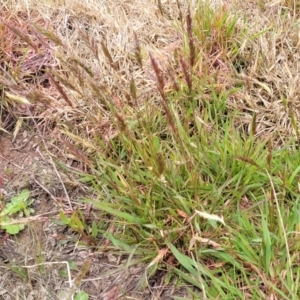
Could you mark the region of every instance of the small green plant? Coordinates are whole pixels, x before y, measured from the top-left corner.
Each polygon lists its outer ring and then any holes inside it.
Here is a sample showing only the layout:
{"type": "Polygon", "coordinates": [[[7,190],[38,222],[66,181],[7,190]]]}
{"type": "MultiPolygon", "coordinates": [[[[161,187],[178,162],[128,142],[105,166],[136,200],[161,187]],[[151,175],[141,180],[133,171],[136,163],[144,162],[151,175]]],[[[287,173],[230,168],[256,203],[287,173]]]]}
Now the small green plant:
{"type": "Polygon", "coordinates": [[[19,194],[12,198],[10,202],[6,204],[0,214],[0,224],[1,228],[5,230],[9,234],[16,234],[23,230],[25,226],[24,223],[19,222],[13,218],[16,214],[20,217],[26,216],[27,218],[30,214],[35,213],[33,209],[29,207],[34,201],[34,199],[30,199],[30,194],[29,190],[24,190],[19,194]]]}
{"type": "Polygon", "coordinates": [[[80,233],[81,234],[85,234],[86,225],[85,224],[84,218],[82,212],[76,211],[75,210],[69,218],[67,215],[65,215],[61,210],[60,214],[60,218],[62,222],[66,225],[70,226],[70,228],[76,232],[80,233]]]}
{"type": "Polygon", "coordinates": [[[89,299],[89,295],[85,292],[83,291],[79,291],[81,292],[77,293],[74,299],[75,300],[87,300],[89,299]]]}

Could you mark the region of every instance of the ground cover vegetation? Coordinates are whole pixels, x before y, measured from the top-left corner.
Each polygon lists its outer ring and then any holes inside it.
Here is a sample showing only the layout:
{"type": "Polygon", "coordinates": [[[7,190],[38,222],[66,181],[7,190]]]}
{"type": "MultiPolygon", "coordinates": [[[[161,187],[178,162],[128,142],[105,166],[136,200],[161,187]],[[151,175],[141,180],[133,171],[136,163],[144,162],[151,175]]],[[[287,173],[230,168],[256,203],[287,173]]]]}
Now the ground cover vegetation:
{"type": "MultiPolygon", "coordinates": [[[[125,272],[131,267],[144,267],[133,289],[142,291],[148,288],[152,293],[132,299],[293,299],[299,299],[300,245],[299,127],[300,7],[296,1],[203,1],[185,3],[178,1],[162,1],[145,3],[132,1],[72,4],[48,2],[46,13],[29,1],[19,6],[2,4],[1,20],[1,70],[0,74],[2,129],[16,137],[25,126],[38,137],[40,146],[54,161],[58,172],[65,175],[84,191],[75,203],[69,198],[56,204],[61,209],[55,223],[67,225],[83,244],[97,252],[109,252],[125,261],[118,270],[125,272]],[[184,293],[177,292],[184,286],[184,293]]],[[[88,276],[89,263],[88,259],[66,296],[72,298],[80,287],[84,276],[88,276]]],[[[105,299],[128,298],[126,283],[119,283],[105,299]]],[[[77,297],[88,297],[88,292],[81,290],[77,297]]],[[[64,190],[70,195],[70,184],[64,190]]]]}

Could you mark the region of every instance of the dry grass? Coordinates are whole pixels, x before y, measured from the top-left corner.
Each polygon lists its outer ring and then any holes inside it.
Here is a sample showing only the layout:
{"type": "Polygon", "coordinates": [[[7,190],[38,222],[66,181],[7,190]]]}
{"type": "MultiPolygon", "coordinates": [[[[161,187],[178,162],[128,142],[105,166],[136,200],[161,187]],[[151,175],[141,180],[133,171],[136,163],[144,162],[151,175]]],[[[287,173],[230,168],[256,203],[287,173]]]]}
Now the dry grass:
{"type": "MultiPolygon", "coordinates": [[[[110,96],[121,112],[130,100],[130,81],[133,77],[138,93],[138,105],[143,105],[144,98],[150,101],[156,94],[155,75],[147,58],[150,51],[159,59],[161,64],[165,67],[172,52],[180,37],[172,25],[172,21],[162,17],[155,3],[149,3],[126,1],[117,1],[112,5],[100,3],[80,4],[75,2],[53,5],[47,1],[36,4],[25,1],[22,6],[20,1],[17,6],[10,2],[3,13],[3,37],[10,36],[3,41],[2,61],[9,63],[4,68],[2,82],[12,93],[28,98],[36,107],[43,104],[43,108],[34,113],[35,117],[48,125],[55,120],[69,120],[63,122],[63,131],[69,131],[69,123],[72,128],[72,132],[86,138],[85,144],[89,147],[88,136],[100,135],[108,140],[116,134],[112,128],[109,114],[100,103],[110,96]],[[134,57],[138,46],[142,49],[141,55],[144,62],[142,71],[134,57]],[[27,88],[27,77],[38,78],[41,82],[27,88]],[[38,72],[46,72],[45,68],[52,73],[52,77],[43,80],[38,72]],[[10,74],[10,68],[16,66],[27,73],[10,74]],[[26,48],[24,38],[25,34],[31,41],[32,46],[26,48]],[[34,24],[41,26],[40,30],[32,30],[34,24]],[[112,53],[113,67],[109,57],[104,53],[112,53]],[[19,29],[18,33],[11,31],[11,27],[19,29]],[[27,50],[25,54],[20,53],[20,48],[27,50]],[[54,78],[59,80],[60,84],[56,86],[54,78]],[[103,95],[103,99],[99,99],[99,92],[103,95]],[[11,25],[10,29],[4,25],[11,25]],[[53,30],[57,36],[52,35],[53,30]],[[31,28],[27,21],[30,20],[31,28]]],[[[14,104],[14,111],[10,110],[10,115],[16,115],[16,107],[24,114],[24,108],[14,104]]],[[[167,6],[171,13],[177,7],[175,3],[167,6]]],[[[4,98],[4,103],[14,101],[4,98]]]]}
{"type": "Polygon", "coordinates": [[[248,124],[249,129],[253,113],[256,112],[257,130],[257,134],[266,138],[275,137],[279,139],[294,135],[298,136],[299,108],[299,104],[297,100],[299,96],[299,47],[300,43],[299,30],[299,23],[297,20],[297,16],[293,16],[290,9],[283,6],[279,3],[273,5],[270,1],[263,10],[255,6],[245,11],[247,22],[250,26],[247,35],[247,41],[242,45],[241,52],[237,58],[236,62],[239,69],[240,77],[246,84],[245,88],[240,92],[237,99],[232,102],[233,106],[243,113],[241,115],[241,124],[248,124]],[[286,14],[285,18],[281,17],[286,14]]]}
{"type": "MultiPolygon", "coordinates": [[[[17,5],[7,4],[1,20],[24,33],[30,38],[32,45],[26,48],[22,33],[13,32],[2,24],[3,36],[9,36],[3,42],[2,59],[8,63],[7,68],[13,67],[15,74],[6,74],[2,81],[19,95],[25,96],[40,104],[42,98],[49,103],[47,112],[58,119],[67,114],[70,121],[80,133],[103,134],[108,139],[116,133],[110,128],[109,116],[99,105],[98,93],[101,86],[103,97],[111,97],[121,112],[132,100],[130,93],[130,81],[133,77],[138,94],[138,105],[143,105],[144,98],[150,101],[157,96],[155,84],[155,75],[147,55],[152,52],[167,77],[170,63],[174,60],[173,53],[182,46],[182,35],[177,32],[173,25],[181,22],[177,20],[180,15],[175,1],[168,1],[163,5],[166,14],[162,16],[157,4],[148,1],[146,6],[143,2],[117,1],[112,5],[107,4],[67,2],[63,5],[40,2],[36,5],[26,1],[17,5]],[[38,72],[44,72],[47,67],[67,89],[66,93],[38,72]],[[37,89],[25,88],[28,82],[39,79],[37,89]],[[135,57],[138,46],[141,47],[142,69],[135,57]],[[46,32],[30,29],[29,22],[42,27],[46,32]],[[52,30],[57,34],[57,38],[51,34],[52,30]],[[57,65],[63,65],[64,71],[57,65]]],[[[297,98],[299,94],[299,24],[295,15],[282,20],[282,14],[289,14],[290,4],[283,5],[270,2],[262,7],[249,3],[248,7],[240,8],[232,3],[226,2],[228,13],[237,17],[238,24],[244,31],[244,40],[239,41],[241,48],[233,62],[237,70],[231,70],[226,61],[228,53],[221,53],[223,45],[211,44],[211,49],[196,49],[203,55],[199,72],[205,72],[205,76],[215,77],[221,87],[225,89],[229,86],[238,85],[237,78],[246,83],[245,87],[227,99],[230,108],[240,110],[239,126],[250,128],[253,114],[256,112],[257,134],[266,138],[275,135],[279,138],[298,134],[297,120],[299,120],[297,98]],[[244,25],[244,16],[248,21],[244,25]]],[[[219,6],[223,1],[216,1],[214,5],[219,6]]],[[[43,112],[39,117],[48,119],[43,112]]],[[[213,33],[209,38],[214,39],[213,33]]]]}

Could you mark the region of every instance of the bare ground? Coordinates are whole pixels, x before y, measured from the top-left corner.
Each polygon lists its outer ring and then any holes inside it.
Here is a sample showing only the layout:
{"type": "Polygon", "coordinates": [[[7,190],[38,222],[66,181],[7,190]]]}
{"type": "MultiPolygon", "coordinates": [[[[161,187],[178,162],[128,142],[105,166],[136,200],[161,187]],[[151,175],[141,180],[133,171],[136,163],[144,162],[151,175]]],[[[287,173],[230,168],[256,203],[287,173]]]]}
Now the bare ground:
{"type": "MultiPolygon", "coordinates": [[[[63,299],[70,290],[70,284],[69,279],[74,280],[89,263],[88,272],[80,282],[80,289],[85,291],[90,295],[90,299],[116,299],[121,295],[131,296],[131,299],[168,299],[168,293],[172,294],[174,291],[168,289],[164,291],[165,296],[161,295],[163,291],[161,287],[163,278],[158,278],[149,284],[155,287],[152,292],[148,291],[138,292],[136,287],[146,266],[123,268],[127,261],[127,257],[120,257],[109,252],[98,251],[98,247],[106,241],[100,238],[91,248],[90,241],[86,241],[65,226],[59,226],[52,222],[52,218],[59,219],[58,210],[62,209],[68,213],[68,207],[64,191],[53,169],[53,165],[46,160],[47,155],[36,146],[33,139],[29,141],[24,131],[13,143],[11,135],[1,134],[1,154],[0,172],[2,180],[1,192],[3,200],[2,205],[9,201],[15,194],[25,189],[30,189],[32,196],[35,200],[33,204],[35,215],[32,219],[28,218],[26,229],[15,236],[8,236],[4,231],[0,232],[1,243],[0,254],[1,283],[0,288],[0,299],[63,299]],[[72,261],[76,265],[76,269],[71,271],[71,277],[67,277],[67,261],[72,261]],[[16,146],[20,144],[24,145],[21,150],[16,146]]],[[[74,202],[84,195],[83,191],[73,190],[67,186],[68,195],[74,202]]]]}

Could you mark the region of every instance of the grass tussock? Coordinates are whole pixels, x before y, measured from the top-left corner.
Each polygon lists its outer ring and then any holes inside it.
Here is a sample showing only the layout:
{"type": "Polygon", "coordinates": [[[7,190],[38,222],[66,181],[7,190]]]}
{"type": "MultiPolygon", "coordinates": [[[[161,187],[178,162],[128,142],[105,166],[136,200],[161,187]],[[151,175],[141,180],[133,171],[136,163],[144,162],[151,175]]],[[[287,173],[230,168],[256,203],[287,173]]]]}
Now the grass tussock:
{"type": "MultiPolygon", "coordinates": [[[[15,12],[4,11],[0,29],[11,35],[10,44],[1,39],[7,49],[13,49],[13,57],[7,58],[9,50],[1,50],[6,63],[1,66],[2,109],[16,112],[15,107],[43,107],[50,116],[39,111],[38,117],[43,123],[44,118],[55,124],[55,137],[52,141],[57,155],[72,157],[85,165],[87,172],[78,172],[82,184],[89,186],[96,196],[82,200],[94,207],[92,228],[85,224],[80,232],[83,236],[92,236],[95,241],[100,237],[108,241],[103,245],[97,245],[97,251],[112,251],[129,257],[127,266],[142,263],[146,265],[144,275],[139,279],[138,288],[147,287],[149,279],[159,273],[163,274],[163,284],[187,285],[189,294],[196,299],[299,299],[299,157],[297,153],[299,133],[298,124],[300,118],[297,100],[299,96],[299,12],[296,2],[246,4],[243,8],[233,3],[224,4],[219,1],[195,1],[187,8],[176,1],[172,4],[133,3],[116,1],[116,5],[87,6],[76,4],[59,7],[49,6],[42,25],[36,18],[34,30],[15,12]],[[33,52],[48,58],[42,74],[36,73],[40,62],[35,64],[30,74],[35,80],[26,84],[24,66],[34,57],[33,52]],[[56,20],[49,27],[45,26],[47,18],[56,20]],[[39,81],[46,74],[47,86],[39,81]],[[29,102],[15,103],[24,98],[29,102]],[[16,51],[25,48],[25,54],[16,51]],[[34,95],[41,95],[40,102],[34,95]]],[[[30,10],[30,21],[35,12],[30,10]]]]}

